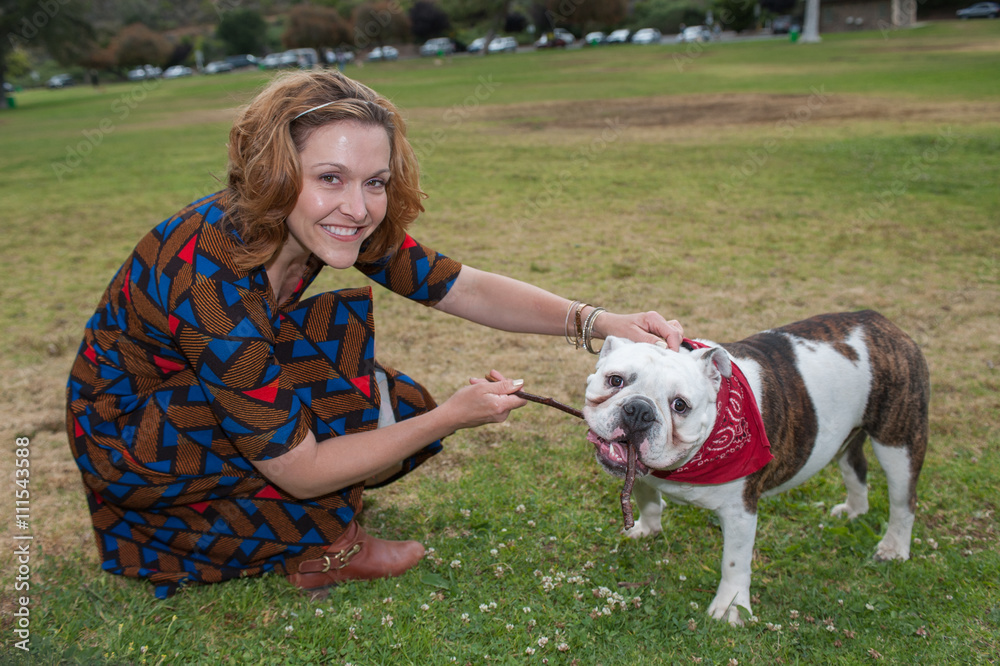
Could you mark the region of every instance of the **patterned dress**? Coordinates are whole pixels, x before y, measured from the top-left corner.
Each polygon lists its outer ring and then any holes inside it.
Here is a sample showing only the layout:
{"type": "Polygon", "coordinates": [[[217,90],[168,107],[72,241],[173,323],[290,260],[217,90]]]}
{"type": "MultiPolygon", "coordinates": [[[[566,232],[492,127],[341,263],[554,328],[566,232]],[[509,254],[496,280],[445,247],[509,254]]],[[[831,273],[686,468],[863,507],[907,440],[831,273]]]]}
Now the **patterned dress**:
{"type": "MultiPolygon", "coordinates": [[[[382,407],[375,372],[385,373],[396,421],[433,409],[435,402],[421,385],[375,360],[372,296],[368,287],[325,293],[299,301],[323,265],[314,257],[291,298],[277,304],[264,268],[237,269],[231,257],[240,237],[221,228],[225,193],[218,193],[194,203],[149,232],[118,271],[89,322],[69,379],[67,427],[71,447],[85,485],[103,568],[112,573],[151,580],[157,596],[165,599],[182,584],[215,582],[272,571],[293,573],[301,561],[320,557],[361,509],[362,483],[310,500],[297,500],[266,480],[250,462],[279,457],[301,442],[310,428],[318,439],[375,429],[382,407]]],[[[462,266],[406,237],[400,249],[380,262],[355,266],[379,284],[421,303],[433,305],[446,295],[462,266]]],[[[442,449],[437,441],[403,463],[403,475],[442,449]]]]}

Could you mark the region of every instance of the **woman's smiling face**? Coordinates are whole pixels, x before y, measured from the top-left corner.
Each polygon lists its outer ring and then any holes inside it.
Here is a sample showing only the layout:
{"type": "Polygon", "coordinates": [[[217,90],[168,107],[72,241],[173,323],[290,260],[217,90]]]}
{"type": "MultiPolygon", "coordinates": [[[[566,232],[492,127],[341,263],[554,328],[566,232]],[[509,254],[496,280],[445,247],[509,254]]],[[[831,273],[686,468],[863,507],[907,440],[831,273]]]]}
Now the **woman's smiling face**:
{"type": "Polygon", "coordinates": [[[314,254],[327,265],[336,268],[349,268],[356,262],[362,242],[374,232],[385,217],[387,206],[386,186],[390,176],[389,166],[391,153],[389,138],[384,128],[352,121],[342,121],[323,126],[312,132],[299,155],[303,180],[301,192],[294,208],[288,216],[289,238],[281,254],[314,254]]]}

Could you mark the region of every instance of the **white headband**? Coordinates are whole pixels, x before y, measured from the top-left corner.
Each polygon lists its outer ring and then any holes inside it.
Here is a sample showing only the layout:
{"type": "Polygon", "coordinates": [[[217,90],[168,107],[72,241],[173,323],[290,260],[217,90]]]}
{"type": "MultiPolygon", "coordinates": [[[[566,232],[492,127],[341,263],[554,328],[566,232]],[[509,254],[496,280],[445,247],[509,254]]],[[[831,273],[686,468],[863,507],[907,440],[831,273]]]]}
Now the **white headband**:
{"type": "Polygon", "coordinates": [[[293,121],[307,114],[312,112],[326,107],[340,100],[333,100],[323,104],[313,107],[302,112],[293,118],[293,121]]]}

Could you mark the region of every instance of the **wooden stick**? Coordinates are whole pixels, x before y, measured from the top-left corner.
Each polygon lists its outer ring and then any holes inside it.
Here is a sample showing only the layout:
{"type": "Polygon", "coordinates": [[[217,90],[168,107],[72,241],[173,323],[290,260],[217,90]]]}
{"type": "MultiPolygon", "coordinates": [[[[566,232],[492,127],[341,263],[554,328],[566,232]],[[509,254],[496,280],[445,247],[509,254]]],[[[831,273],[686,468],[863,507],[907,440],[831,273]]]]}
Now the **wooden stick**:
{"type": "MultiPolygon", "coordinates": [[[[552,407],[583,420],[583,413],[579,410],[550,398],[536,395],[519,390],[513,394],[529,401],[552,407]]],[[[486,379],[493,382],[500,381],[491,375],[486,375],[486,379]]]]}

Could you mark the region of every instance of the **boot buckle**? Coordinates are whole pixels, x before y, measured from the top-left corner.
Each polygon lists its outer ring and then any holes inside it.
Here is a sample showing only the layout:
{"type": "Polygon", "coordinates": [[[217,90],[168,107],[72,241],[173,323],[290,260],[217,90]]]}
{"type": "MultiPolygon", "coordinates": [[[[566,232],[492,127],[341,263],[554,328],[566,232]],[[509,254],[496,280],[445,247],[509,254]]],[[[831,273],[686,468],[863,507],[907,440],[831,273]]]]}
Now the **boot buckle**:
{"type": "Polygon", "coordinates": [[[324,565],[320,573],[327,573],[332,568],[341,569],[349,565],[351,560],[361,549],[361,543],[356,543],[349,549],[344,549],[339,552],[332,555],[326,554],[322,558],[324,565]],[[336,560],[337,563],[335,567],[333,560],[336,560]]]}

